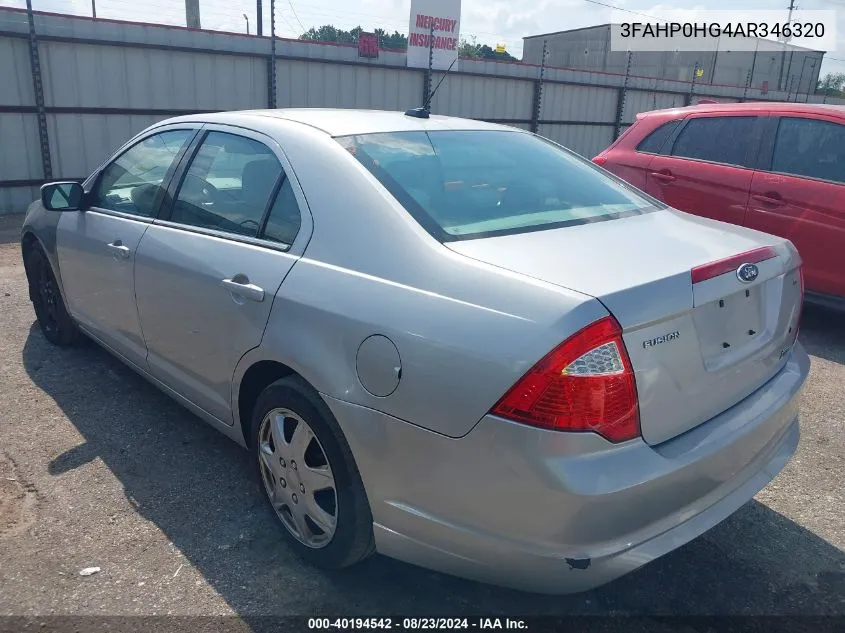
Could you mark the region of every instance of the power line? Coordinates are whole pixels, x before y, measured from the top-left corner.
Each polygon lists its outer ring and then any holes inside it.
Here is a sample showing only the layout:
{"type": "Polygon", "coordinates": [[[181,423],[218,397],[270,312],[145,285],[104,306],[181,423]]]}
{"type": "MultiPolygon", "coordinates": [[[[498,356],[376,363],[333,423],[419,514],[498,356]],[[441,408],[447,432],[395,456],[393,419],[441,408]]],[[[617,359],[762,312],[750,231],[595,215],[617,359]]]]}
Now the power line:
{"type": "Polygon", "coordinates": [[[296,12],[293,5],[292,0],[288,0],[288,3],[291,9],[296,20],[299,24],[303,32],[307,31],[301,21],[300,21],[296,12]]]}
{"type": "MultiPolygon", "coordinates": [[[[366,21],[361,18],[370,18],[369,22],[379,28],[386,27],[403,33],[408,27],[408,20],[389,18],[373,14],[353,11],[334,11],[321,6],[309,6],[308,8],[298,10],[305,16],[321,19],[325,17],[334,18],[342,18],[350,23],[366,21]]],[[[475,30],[468,31],[462,26],[461,32],[473,35],[485,35],[507,42],[520,42],[523,38],[515,36],[506,36],[500,33],[494,33],[475,30]]]]}
{"type": "Polygon", "coordinates": [[[668,20],[651,15],[631,10],[626,9],[610,4],[602,2],[598,0],[585,0],[583,1],[602,6],[616,10],[657,20],[664,22],[670,22],[668,20]]]}
{"type": "Polygon", "coordinates": [[[296,28],[291,24],[283,13],[279,12],[279,16],[285,23],[293,34],[298,37],[308,30],[302,27],[302,31],[298,32],[296,28]]]}

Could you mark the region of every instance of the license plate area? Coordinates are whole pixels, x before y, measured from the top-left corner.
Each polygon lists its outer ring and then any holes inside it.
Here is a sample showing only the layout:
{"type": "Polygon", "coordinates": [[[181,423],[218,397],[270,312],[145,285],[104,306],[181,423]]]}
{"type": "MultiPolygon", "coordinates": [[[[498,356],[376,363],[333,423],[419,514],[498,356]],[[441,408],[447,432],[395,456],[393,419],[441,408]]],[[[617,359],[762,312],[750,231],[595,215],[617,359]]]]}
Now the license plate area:
{"type": "Polygon", "coordinates": [[[694,308],[694,320],[703,358],[706,364],[722,365],[732,357],[744,357],[762,344],[761,338],[765,327],[763,309],[762,292],[765,286],[761,285],[753,288],[747,288],[694,308]]]}

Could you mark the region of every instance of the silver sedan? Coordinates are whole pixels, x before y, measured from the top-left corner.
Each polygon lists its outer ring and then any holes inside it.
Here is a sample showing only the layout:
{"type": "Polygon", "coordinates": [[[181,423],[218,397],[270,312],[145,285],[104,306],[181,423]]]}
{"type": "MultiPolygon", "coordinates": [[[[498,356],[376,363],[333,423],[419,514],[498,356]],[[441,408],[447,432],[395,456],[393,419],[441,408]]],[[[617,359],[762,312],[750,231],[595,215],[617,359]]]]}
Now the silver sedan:
{"type": "Polygon", "coordinates": [[[667,207],[564,148],[523,130],[469,120],[414,113],[337,110],[276,110],[185,116],[158,123],[129,141],[82,183],[48,183],[27,213],[21,241],[33,306],[45,337],[60,346],[91,338],[203,419],[252,452],[257,484],[275,511],[282,536],[304,558],[323,568],[349,567],[376,552],[451,574],[548,594],[580,591],[610,581],[686,543],[728,517],[779,473],[799,441],[798,401],[810,364],[797,339],[803,292],[800,258],[790,241],[685,214],[667,207]]]}

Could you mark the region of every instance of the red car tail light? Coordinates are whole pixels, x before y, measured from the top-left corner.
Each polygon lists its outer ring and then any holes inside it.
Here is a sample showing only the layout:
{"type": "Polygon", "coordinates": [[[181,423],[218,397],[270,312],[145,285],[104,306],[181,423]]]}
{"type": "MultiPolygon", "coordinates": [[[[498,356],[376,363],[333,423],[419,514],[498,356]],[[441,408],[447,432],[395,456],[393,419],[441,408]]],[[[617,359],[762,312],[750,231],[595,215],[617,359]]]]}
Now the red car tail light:
{"type": "Polygon", "coordinates": [[[585,327],[558,346],[536,364],[510,389],[492,409],[491,413],[515,421],[543,428],[561,431],[595,431],[613,443],[631,439],[640,435],[638,403],[634,374],[622,337],[621,327],[611,315],[585,327]]]}
{"type": "Polygon", "coordinates": [[[775,249],[771,247],[762,247],[742,253],[693,268],[691,274],[693,284],[701,282],[735,270],[740,266],[747,263],[754,264],[777,257],[777,253],[775,249]]]}

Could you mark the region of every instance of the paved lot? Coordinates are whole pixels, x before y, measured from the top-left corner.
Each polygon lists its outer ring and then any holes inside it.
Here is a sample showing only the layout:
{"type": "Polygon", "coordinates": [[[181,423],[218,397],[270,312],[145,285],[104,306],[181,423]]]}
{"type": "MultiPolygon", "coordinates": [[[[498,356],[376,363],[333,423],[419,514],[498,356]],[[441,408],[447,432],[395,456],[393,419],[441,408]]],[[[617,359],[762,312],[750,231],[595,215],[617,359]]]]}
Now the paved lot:
{"type": "Polygon", "coordinates": [[[813,357],[812,376],[803,404],[803,434],[799,453],[780,476],[737,514],[698,540],[631,575],[590,594],[562,597],[529,595],[463,581],[377,557],[358,568],[329,575],[302,565],[279,541],[272,519],[248,476],[247,454],[94,346],[65,352],[49,345],[34,324],[17,243],[19,218],[0,218],[0,556],[0,614],[102,614],[377,615],[386,613],[449,614],[841,614],[845,611],[845,319],[816,309],[806,312],[801,338],[813,357]],[[78,572],[88,566],[101,566],[101,573],[82,578],[78,572]]]}

